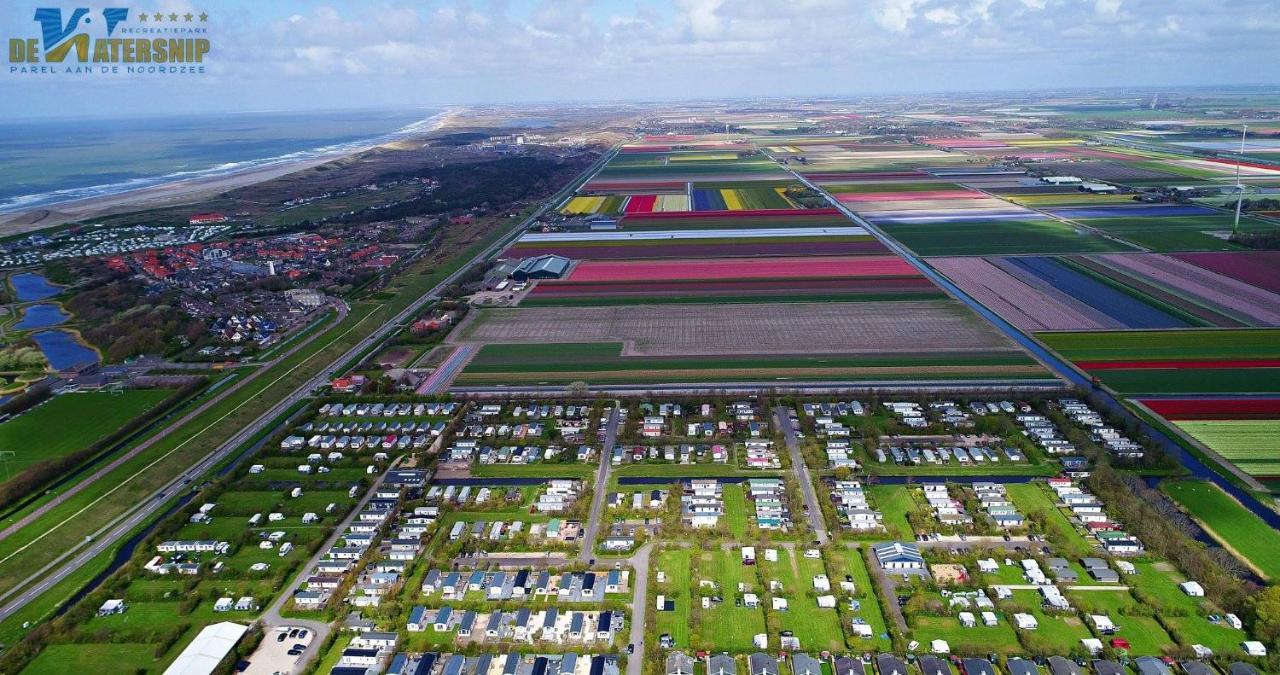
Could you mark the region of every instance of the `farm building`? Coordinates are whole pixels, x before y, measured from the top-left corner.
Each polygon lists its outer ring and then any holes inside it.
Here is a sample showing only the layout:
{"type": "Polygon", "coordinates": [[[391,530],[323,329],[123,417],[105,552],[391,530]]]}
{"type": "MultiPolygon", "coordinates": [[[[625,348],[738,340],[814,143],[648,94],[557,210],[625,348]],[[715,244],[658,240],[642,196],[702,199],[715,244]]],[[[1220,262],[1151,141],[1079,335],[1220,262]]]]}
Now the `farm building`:
{"type": "Polygon", "coordinates": [[[511,278],[516,281],[522,281],[546,279],[560,279],[567,271],[571,261],[564,257],[556,255],[543,255],[523,259],[510,274],[511,278]]]}

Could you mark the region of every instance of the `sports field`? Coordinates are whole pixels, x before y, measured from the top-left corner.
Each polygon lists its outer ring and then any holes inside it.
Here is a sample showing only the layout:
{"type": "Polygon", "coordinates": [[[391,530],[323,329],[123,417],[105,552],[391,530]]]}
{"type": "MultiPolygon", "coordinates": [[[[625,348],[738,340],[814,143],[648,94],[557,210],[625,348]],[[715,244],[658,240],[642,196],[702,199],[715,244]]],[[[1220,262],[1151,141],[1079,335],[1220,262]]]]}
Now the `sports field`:
{"type": "Polygon", "coordinates": [[[1280,534],[1212,483],[1202,481],[1185,480],[1181,481],[1164,481],[1160,488],[1188,512],[1194,518],[1216,539],[1236,555],[1244,560],[1264,577],[1270,579],[1280,578],[1280,534]]]}
{"type": "Polygon", "coordinates": [[[0,424],[0,448],[12,451],[16,454],[8,463],[8,470],[16,473],[35,463],[83,450],[163,401],[172,394],[172,390],[156,389],[130,389],[117,394],[102,392],[75,393],[59,395],[16,417],[0,424]]]}

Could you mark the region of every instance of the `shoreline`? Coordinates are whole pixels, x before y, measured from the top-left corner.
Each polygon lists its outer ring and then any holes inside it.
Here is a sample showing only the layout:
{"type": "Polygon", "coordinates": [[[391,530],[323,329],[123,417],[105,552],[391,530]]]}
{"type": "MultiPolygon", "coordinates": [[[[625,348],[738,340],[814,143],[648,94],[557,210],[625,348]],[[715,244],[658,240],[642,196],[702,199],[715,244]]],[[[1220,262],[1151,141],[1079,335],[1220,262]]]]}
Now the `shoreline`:
{"type": "Polygon", "coordinates": [[[390,147],[425,136],[455,124],[465,109],[458,107],[451,107],[429,118],[431,122],[420,129],[398,138],[380,138],[348,148],[317,156],[247,168],[241,171],[221,175],[189,178],[119,192],[52,203],[0,214],[0,237],[9,237],[51,228],[90,218],[107,216],[130,211],[181,205],[239,188],[259,183],[382,147],[390,147]]]}

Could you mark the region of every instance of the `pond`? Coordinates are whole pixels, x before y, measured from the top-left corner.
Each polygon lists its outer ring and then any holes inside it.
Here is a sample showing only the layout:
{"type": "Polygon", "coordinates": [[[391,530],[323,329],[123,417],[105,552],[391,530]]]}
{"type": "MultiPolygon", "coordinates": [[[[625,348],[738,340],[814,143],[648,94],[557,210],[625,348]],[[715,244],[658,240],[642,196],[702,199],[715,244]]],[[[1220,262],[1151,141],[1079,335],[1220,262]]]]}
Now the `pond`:
{"type": "Polygon", "coordinates": [[[32,336],[41,349],[53,370],[60,370],[99,362],[98,353],[79,342],[76,336],[66,331],[58,330],[38,332],[32,336]]]}
{"type": "Polygon", "coordinates": [[[48,303],[44,303],[29,306],[25,309],[22,319],[12,327],[17,330],[46,328],[63,323],[69,318],[69,314],[64,312],[59,305],[48,303]]]}
{"type": "Polygon", "coordinates": [[[16,293],[18,301],[25,302],[42,300],[58,294],[63,289],[50,283],[43,275],[36,273],[22,273],[10,276],[10,281],[16,293]]]}

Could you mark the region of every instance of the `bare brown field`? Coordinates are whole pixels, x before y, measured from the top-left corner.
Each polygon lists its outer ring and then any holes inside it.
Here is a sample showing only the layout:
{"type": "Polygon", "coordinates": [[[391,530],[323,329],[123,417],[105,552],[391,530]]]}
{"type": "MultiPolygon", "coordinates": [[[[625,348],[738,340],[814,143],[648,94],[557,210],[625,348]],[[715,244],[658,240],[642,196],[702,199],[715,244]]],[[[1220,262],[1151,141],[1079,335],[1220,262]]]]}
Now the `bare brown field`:
{"type": "Polygon", "coordinates": [[[955,352],[1004,350],[1017,351],[1016,347],[992,327],[953,301],[913,301],[909,302],[736,304],[730,305],[674,305],[599,307],[538,307],[482,310],[472,313],[477,317],[454,334],[459,342],[496,343],[623,342],[623,356],[750,355],[755,354],[846,354],[955,352]]]}

